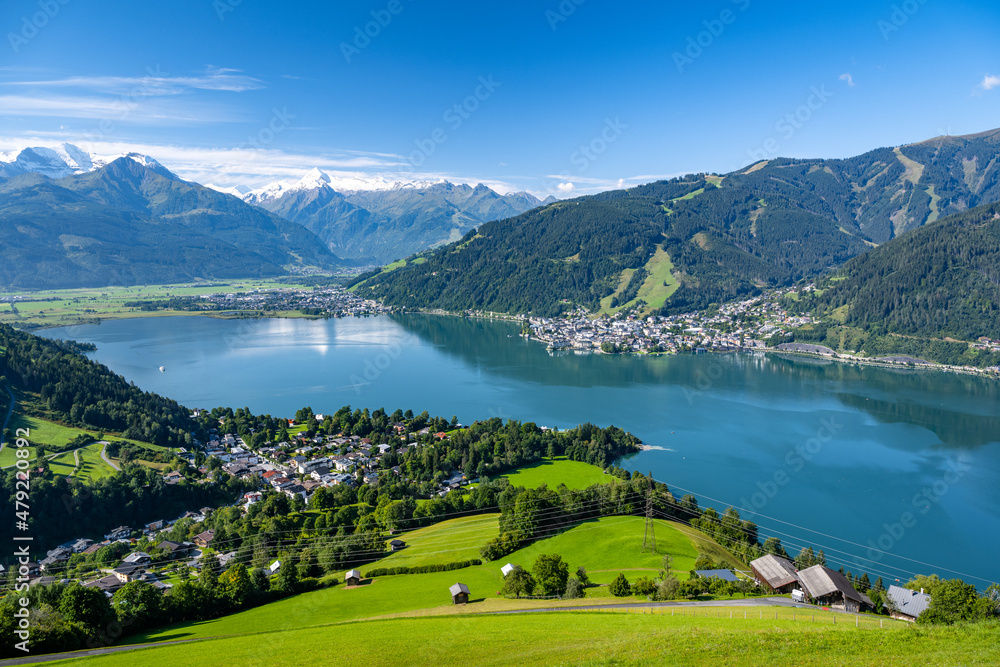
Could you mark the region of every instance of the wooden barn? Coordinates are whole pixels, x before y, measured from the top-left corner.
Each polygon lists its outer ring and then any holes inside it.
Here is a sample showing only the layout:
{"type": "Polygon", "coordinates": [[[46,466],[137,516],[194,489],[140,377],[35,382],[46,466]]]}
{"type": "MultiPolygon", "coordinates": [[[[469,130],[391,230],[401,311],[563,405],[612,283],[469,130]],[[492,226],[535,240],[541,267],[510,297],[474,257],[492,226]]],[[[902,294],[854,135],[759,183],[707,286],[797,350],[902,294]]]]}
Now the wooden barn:
{"type": "Polygon", "coordinates": [[[348,586],[359,586],[362,578],[362,573],[358,570],[352,569],[345,574],[345,584],[348,586]]]}
{"type": "Polygon", "coordinates": [[[406,547],[406,545],[404,541],[398,539],[394,539],[389,542],[390,548],[392,552],[396,552],[406,547]]]}
{"type": "Polygon", "coordinates": [[[469,600],[469,589],[464,583],[457,583],[452,585],[449,590],[454,604],[466,604],[469,600]]]}
{"type": "Polygon", "coordinates": [[[818,603],[823,605],[841,609],[850,612],[859,612],[872,607],[872,601],[865,595],[857,591],[846,577],[838,572],[821,565],[815,565],[798,573],[806,593],[818,603]]]}
{"type": "Polygon", "coordinates": [[[753,575],[759,585],[778,593],[790,593],[798,584],[798,574],[793,564],[789,560],[768,554],[751,562],[750,564],[753,575]]]}

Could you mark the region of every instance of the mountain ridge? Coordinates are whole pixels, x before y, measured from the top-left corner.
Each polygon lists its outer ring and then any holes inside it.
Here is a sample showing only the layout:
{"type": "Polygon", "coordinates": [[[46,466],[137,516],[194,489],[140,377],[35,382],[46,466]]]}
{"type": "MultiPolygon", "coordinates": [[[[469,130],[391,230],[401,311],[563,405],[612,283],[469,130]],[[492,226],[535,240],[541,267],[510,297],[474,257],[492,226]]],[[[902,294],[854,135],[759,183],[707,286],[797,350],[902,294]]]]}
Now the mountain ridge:
{"type": "Polygon", "coordinates": [[[550,315],[580,306],[592,312],[607,311],[601,302],[614,294],[636,294],[658,267],[651,266],[658,249],[670,257],[672,278],[679,286],[662,305],[626,301],[636,312],[685,312],[758,293],[763,287],[783,285],[828,271],[871,248],[949,215],[1000,200],[1000,131],[993,131],[874,150],[852,158],[827,160],[778,158],[759,162],[726,175],[700,174],[564,201],[506,220],[485,224],[459,241],[423,255],[425,261],[358,278],[354,285],[366,295],[381,298],[392,305],[460,310],[474,309],[550,315]],[[635,239],[628,247],[611,243],[623,236],[635,239]]]}
{"type": "Polygon", "coordinates": [[[122,157],[94,170],[54,179],[35,173],[26,173],[0,181],[0,229],[4,242],[0,249],[0,283],[9,288],[49,288],[180,282],[200,278],[262,277],[284,275],[294,271],[335,270],[343,265],[312,233],[300,226],[208,188],[184,181],[157,163],[122,157]]]}

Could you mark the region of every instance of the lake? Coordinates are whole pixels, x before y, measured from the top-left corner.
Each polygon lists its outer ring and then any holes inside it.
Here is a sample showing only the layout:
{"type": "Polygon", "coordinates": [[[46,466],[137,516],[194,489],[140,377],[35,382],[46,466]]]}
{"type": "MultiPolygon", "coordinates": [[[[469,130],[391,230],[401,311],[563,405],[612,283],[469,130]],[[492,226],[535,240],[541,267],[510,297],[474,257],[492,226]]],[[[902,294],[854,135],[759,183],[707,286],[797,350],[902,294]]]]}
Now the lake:
{"type": "Polygon", "coordinates": [[[585,421],[617,425],[636,434],[650,449],[621,462],[624,468],[651,473],[679,496],[689,492],[720,510],[731,504],[759,525],[761,536],[777,535],[793,557],[804,544],[824,549],[830,565],[882,576],[887,583],[919,572],[961,577],[981,588],[1000,578],[1000,386],[995,381],[941,372],[867,367],[773,354],[642,356],[550,354],[543,345],[519,338],[517,324],[434,316],[409,315],[327,320],[221,320],[196,316],[122,320],[42,331],[43,335],[95,343],[99,349],[89,355],[143,388],[175,399],[189,407],[248,407],[254,412],[292,417],[299,407],[310,406],[319,414],[344,406],[424,411],[467,423],[496,416],[566,429],[585,421]]]}

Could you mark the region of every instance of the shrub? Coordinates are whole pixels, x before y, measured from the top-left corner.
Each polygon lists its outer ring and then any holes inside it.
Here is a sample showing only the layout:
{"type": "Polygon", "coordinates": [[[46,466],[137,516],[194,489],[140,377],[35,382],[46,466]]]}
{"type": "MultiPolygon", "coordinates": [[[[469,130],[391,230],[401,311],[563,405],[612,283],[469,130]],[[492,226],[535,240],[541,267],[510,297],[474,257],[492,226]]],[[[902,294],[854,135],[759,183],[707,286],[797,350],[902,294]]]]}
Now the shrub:
{"type": "Polygon", "coordinates": [[[473,559],[469,560],[442,564],[438,564],[419,566],[401,566],[389,568],[376,568],[365,573],[365,578],[405,574],[417,574],[448,571],[466,568],[467,567],[481,565],[482,561],[479,559],[473,559]]]}
{"type": "Polygon", "coordinates": [[[610,591],[613,596],[620,597],[626,597],[631,595],[631,587],[624,574],[619,574],[613,581],[610,587],[610,591]]]}

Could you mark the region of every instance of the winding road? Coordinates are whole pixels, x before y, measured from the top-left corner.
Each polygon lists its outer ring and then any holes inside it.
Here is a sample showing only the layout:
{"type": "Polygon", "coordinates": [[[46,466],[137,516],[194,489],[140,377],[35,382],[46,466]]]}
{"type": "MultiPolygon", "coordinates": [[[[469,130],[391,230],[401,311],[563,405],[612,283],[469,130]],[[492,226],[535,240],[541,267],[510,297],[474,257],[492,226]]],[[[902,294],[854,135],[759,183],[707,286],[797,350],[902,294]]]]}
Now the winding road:
{"type": "Polygon", "coordinates": [[[116,471],[120,471],[120,467],[111,461],[109,457],[106,454],[106,448],[110,443],[106,441],[99,441],[98,444],[102,444],[102,449],[100,454],[102,458],[112,469],[116,471]]]}

